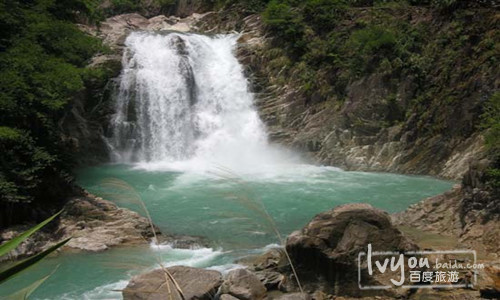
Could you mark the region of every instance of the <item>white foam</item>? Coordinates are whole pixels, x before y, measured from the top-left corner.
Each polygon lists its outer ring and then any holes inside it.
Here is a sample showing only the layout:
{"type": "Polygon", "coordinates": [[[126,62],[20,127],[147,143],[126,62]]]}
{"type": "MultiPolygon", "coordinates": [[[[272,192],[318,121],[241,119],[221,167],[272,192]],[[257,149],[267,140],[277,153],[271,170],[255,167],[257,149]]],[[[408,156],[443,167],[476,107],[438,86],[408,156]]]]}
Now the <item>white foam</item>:
{"type": "MultiPolygon", "coordinates": [[[[61,296],[56,299],[63,300],[72,300],[76,299],[93,300],[107,300],[122,299],[121,290],[125,288],[128,284],[128,280],[120,280],[120,281],[100,286],[97,287],[80,295],[76,295],[72,293],[68,293],[61,296]]],[[[49,300],[54,300],[53,298],[49,300]]]]}
{"type": "Polygon", "coordinates": [[[219,272],[224,276],[226,276],[230,271],[243,268],[246,268],[246,266],[238,264],[226,264],[222,265],[219,265],[206,268],[206,269],[210,270],[214,270],[219,272]]]}
{"type": "Polygon", "coordinates": [[[273,244],[269,244],[262,248],[264,250],[262,251],[267,251],[273,249],[281,249],[284,247],[280,245],[275,243],[271,243],[273,244]]]}

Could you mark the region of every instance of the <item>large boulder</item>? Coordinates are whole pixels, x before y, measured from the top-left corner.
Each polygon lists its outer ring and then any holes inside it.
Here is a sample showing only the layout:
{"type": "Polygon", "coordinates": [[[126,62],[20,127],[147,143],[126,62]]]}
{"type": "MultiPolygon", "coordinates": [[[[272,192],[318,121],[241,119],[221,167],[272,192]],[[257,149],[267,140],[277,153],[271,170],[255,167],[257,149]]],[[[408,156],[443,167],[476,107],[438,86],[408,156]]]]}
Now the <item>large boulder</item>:
{"type": "Polygon", "coordinates": [[[181,266],[167,267],[167,269],[179,286],[183,293],[184,298],[182,298],[175,287],[174,283],[169,280],[165,271],[161,269],[142,274],[133,278],[122,292],[124,300],[161,300],[165,299],[178,300],[212,300],[222,283],[222,274],[217,271],[181,266]]]}
{"type": "Polygon", "coordinates": [[[222,286],[220,292],[223,294],[228,294],[237,298],[241,300],[255,300],[264,299],[266,295],[267,291],[265,286],[255,274],[246,269],[241,268],[232,271],[228,273],[227,277],[222,286]]]}
{"type": "Polygon", "coordinates": [[[404,236],[397,228],[392,225],[389,214],[373,207],[368,204],[347,204],[317,215],[302,230],[291,233],[287,241],[286,248],[294,264],[298,270],[299,277],[305,284],[309,283],[315,285],[312,289],[320,289],[338,294],[361,295],[358,285],[358,274],[357,257],[361,251],[366,251],[369,243],[377,251],[398,251],[417,250],[416,246],[404,236]]]}

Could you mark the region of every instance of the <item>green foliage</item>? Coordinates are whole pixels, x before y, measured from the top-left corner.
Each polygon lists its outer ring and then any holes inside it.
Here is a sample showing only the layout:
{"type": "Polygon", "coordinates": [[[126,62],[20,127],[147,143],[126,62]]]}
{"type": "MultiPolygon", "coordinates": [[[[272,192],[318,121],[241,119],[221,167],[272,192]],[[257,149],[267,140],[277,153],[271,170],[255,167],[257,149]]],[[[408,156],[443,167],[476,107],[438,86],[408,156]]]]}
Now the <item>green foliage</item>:
{"type": "Polygon", "coordinates": [[[485,141],[487,146],[492,154],[496,157],[500,158],[500,92],[496,92],[489,98],[484,107],[484,112],[482,115],[482,120],[481,127],[486,130],[485,133],[485,141]]]}
{"type": "Polygon", "coordinates": [[[372,71],[382,59],[383,58],[392,58],[394,55],[395,46],[397,41],[395,35],[390,31],[384,28],[377,26],[371,26],[354,32],[353,32],[346,44],[347,52],[353,54],[349,61],[351,71],[354,76],[372,71]]]}
{"type": "Polygon", "coordinates": [[[496,193],[500,193],[500,92],[496,92],[490,97],[485,105],[483,114],[482,115],[482,120],[481,127],[486,131],[484,133],[486,145],[494,162],[492,167],[486,170],[486,182],[496,193]]]}
{"type": "Polygon", "coordinates": [[[61,186],[65,184],[57,180],[61,178],[68,163],[60,159],[62,151],[57,123],[76,95],[85,88],[84,75],[84,67],[95,53],[103,50],[100,41],[82,32],[72,22],[89,14],[96,15],[97,4],[96,0],[39,0],[31,1],[9,0],[0,2],[0,150],[3,154],[0,158],[0,202],[41,201],[50,200],[60,188],[51,186],[55,183],[61,186]]]}
{"type": "Polygon", "coordinates": [[[6,127],[0,127],[0,150],[2,154],[0,158],[0,201],[16,202],[21,201],[30,201],[38,194],[37,189],[43,185],[44,177],[51,173],[56,158],[42,148],[35,145],[35,142],[28,134],[12,128],[6,127]]]}
{"type": "MultiPolygon", "coordinates": [[[[225,7],[235,6],[238,10],[243,12],[246,13],[259,13],[263,11],[266,7],[266,5],[271,1],[269,0],[215,0],[215,2],[214,6],[219,9],[225,7]]],[[[214,1],[209,1],[212,2],[214,1]]]]}
{"type": "Polygon", "coordinates": [[[268,5],[266,9],[263,13],[263,17],[264,21],[279,40],[286,41],[288,48],[296,55],[301,54],[305,45],[304,38],[305,26],[303,22],[302,15],[285,1],[273,0],[268,5]]]}
{"type": "Polygon", "coordinates": [[[344,12],[347,7],[346,0],[310,0],[305,2],[303,9],[303,13],[305,21],[317,32],[320,33],[328,32],[334,28],[339,17],[344,12]]]}
{"type": "Polygon", "coordinates": [[[62,241],[50,247],[42,252],[28,258],[22,261],[7,269],[0,272],[0,284],[14,277],[39,262],[53,252],[65,245],[71,238],[62,241]]]}
{"type": "Polygon", "coordinates": [[[120,14],[137,10],[140,8],[139,1],[131,0],[111,0],[111,4],[113,8],[113,13],[116,14],[120,14]]]}
{"type": "Polygon", "coordinates": [[[494,190],[496,190],[498,194],[498,191],[500,191],[500,168],[488,168],[486,172],[486,181],[490,187],[491,186],[494,190]]]}
{"type": "Polygon", "coordinates": [[[431,0],[431,5],[439,9],[446,10],[451,10],[455,8],[458,4],[459,1],[455,0],[431,0]]]}
{"type": "Polygon", "coordinates": [[[381,51],[386,52],[392,51],[396,41],[395,35],[386,29],[376,26],[359,30],[354,32],[348,42],[350,46],[364,54],[373,55],[381,51]]]}
{"type": "Polygon", "coordinates": [[[15,129],[3,126],[0,126],[0,140],[7,141],[13,141],[17,140],[21,138],[22,134],[21,132],[15,129]]]}
{"type": "Polygon", "coordinates": [[[177,0],[111,0],[106,3],[105,7],[97,10],[102,16],[111,16],[120,14],[136,12],[143,13],[147,11],[164,12],[168,11],[168,9],[174,6],[177,0]]]}

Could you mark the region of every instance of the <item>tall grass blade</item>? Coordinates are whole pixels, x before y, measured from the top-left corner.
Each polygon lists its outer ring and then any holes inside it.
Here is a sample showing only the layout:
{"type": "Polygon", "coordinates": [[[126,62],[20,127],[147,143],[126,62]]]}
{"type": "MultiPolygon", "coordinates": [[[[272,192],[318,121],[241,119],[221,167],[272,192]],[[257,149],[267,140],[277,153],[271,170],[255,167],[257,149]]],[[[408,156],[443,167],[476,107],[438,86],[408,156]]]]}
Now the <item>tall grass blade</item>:
{"type": "Polygon", "coordinates": [[[57,266],[51,273],[36,281],[30,284],[30,285],[7,296],[7,299],[12,300],[27,300],[32,293],[42,284],[50,277],[55,273],[59,266],[57,266]]]}
{"type": "MultiPolygon", "coordinates": [[[[102,186],[108,189],[114,190],[114,192],[108,190],[108,196],[115,199],[115,201],[119,202],[124,200],[129,203],[138,204],[145,213],[152,232],[154,237],[154,243],[158,246],[158,240],[156,232],[152,218],[142,198],[138,192],[130,185],[126,182],[117,178],[108,178],[102,181],[102,186]]],[[[167,285],[168,298],[171,300],[173,299],[172,295],[172,291],[170,286],[170,282],[172,282],[175,288],[181,299],[185,299],[184,293],[179,285],[173,276],[168,270],[162,263],[160,257],[157,257],[157,261],[161,268],[164,274],[165,278],[165,282],[163,283],[167,285]]]]}
{"type": "Polygon", "coordinates": [[[69,238],[56,244],[44,251],[28,258],[1,272],[0,273],[0,284],[8,280],[36,264],[37,263],[48,255],[55,251],[67,243],[71,238],[69,238]]]}
{"type": "Polygon", "coordinates": [[[233,195],[232,200],[237,200],[241,206],[255,213],[261,217],[261,220],[265,221],[264,225],[274,233],[282,246],[287,260],[290,266],[297,283],[299,289],[303,294],[303,289],[297,273],[291,258],[286,248],[285,241],[281,234],[273,217],[269,213],[263,203],[259,202],[256,197],[251,197],[251,189],[245,181],[229,169],[221,167],[218,167],[219,172],[213,172],[215,175],[239,185],[243,194],[233,195]]]}
{"type": "Polygon", "coordinates": [[[39,224],[33,227],[7,242],[1,245],[0,246],[0,257],[5,255],[9,253],[9,252],[13,250],[21,243],[34,233],[41,229],[45,225],[50,222],[62,212],[62,210],[47,219],[39,224]]]}

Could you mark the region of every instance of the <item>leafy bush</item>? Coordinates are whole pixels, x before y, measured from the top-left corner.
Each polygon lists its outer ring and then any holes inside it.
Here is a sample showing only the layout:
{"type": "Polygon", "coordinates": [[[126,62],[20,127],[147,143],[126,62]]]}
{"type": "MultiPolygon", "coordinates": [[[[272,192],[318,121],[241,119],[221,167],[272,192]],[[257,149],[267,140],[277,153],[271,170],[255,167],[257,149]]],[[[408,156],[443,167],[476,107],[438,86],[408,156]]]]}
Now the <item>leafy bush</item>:
{"type": "Polygon", "coordinates": [[[265,23],[278,39],[285,41],[292,52],[297,55],[301,54],[305,45],[304,36],[305,27],[303,22],[302,15],[295,9],[287,3],[279,0],[273,0],[268,5],[263,13],[263,18],[265,23]]]}
{"type": "Polygon", "coordinates": [[[140,6],[139,5],[139,1],[129,0],[111,0],[111,2],[113,9],[113,13],[116,14],[120,14],[137,10],[140,6]]]}
{"type": "MultiPolygon", "coordinates": [[[[97,9],[97,13],[98,13],[102,16],[107,17],[116,15],[120,14],[136,12],[140,13],[144,15],[148,15],[162,13],[166,13],[176,4],[176,0],[112,0],[105,2],[105,4],[97,9]]],[[[86,0],[92,2],[103,2],[98,0],[86,0]]],[[[211,1],[211,6],[214,3],[211,1]]]]}
{"type": "MultiPolygon", "coordinates": [[[[84,67],[95,53],[102,50],[100,42],[77,28],[71,21],[91,11],[96,6],[93,0],[60,1],[44,0],[29,1],[11,0],[0,3],[0,73],[0,150],[2,154],[0,161],[0,203],[33,202],[48,201],[54,203],[65,195],[61,192],[66,184],[66,170],[70,162],[62,161],[63,148],[60,142],[60,130],[57,123],[68,108],[75,96],[85,88],[84,75],[84,67]]],[[[2,209],[2,215],[7,212],[2,209]]]]}
{"type": "Polygon", "coordinates": [[[486,174],[486,181],[490,187],[491,186],[494,190],[496,190],[497,192],[500,191],[500,168],[496,168],[492,167],[492,168],[487,169],[486,174]]]}
{"type": "Polygon", "coordinates": [[[459,1],[455,0],[432,0],[431,3],[432,6],[442,10],[451,10],[457,7],[459,1]]]}
{"type": "Polygon", "coordinates": [[[37,191],[49,170],[54,162],[55,158],[48,153],[42,148],[36,147],[34,141],[25,133],[12,128],[2,126],[0,129],[0,150],[3,154],[0,158],[0,201],[18,202],[19,201],[28,201],[32,200],[37,191]]]}
{"type": "Polygon", "coordinates": [[[488,148],[492,153],[496,157],[500,157],[500,92],[495,92],[489,99],[486,103],[484,108],[484,112],[482,115],[482,120],[481,127],[486,130],[485,133],[485,141],[488,148]]]}
{"type": "Polygon", "coordinates": [[[215,6],[215,7],[219,8],[233,6],[237,6],[240,11],[243,11],[247,13],[261,13],[266,7],[266,6],[269,2],[269,0],[217,0],[215,6]]]}
{"type": "Polygon", "coordinates": [[[316,32],[321,33],[328,32],[334,28],[340,15],[344,12],[347,7],[346,0],[310,0],[306,1],[303,9],[304,19],[316,32]]]}
{"type": "Polygon", "coordinates": [[[374,27],[370,27],[356,31],[352,34],[349,42],[358,50],[364,53],[369,54],[375,54],[379,51],[391,51],[396,42],[396,39],[393,33],[383,28],[376,26],[372,26],[374,27]]]}
{"type": "Polygon", "coordinates": [[[500,190],[500,92],[495,92],[488,100],[485,105],[483,114],[482,115],[482,121],[481,126],[485,131],[484,135],[486,145],[494,162],[492,167],[487,170],[486,175],[486,179],[489,185],[496,190],[500,190]]]}
{"type": "Polygon", "coordinates": [[[350,61],[350,69],[354,74],[358,74],[361,72],[370,72],[382,58],[389,58],[393,57],[395,47],[397,40],[394,34],[388,30],[378,26],[371,26],[354,32],[353,32],[346,44],[346,53],[352,53],[350,61]]]}

